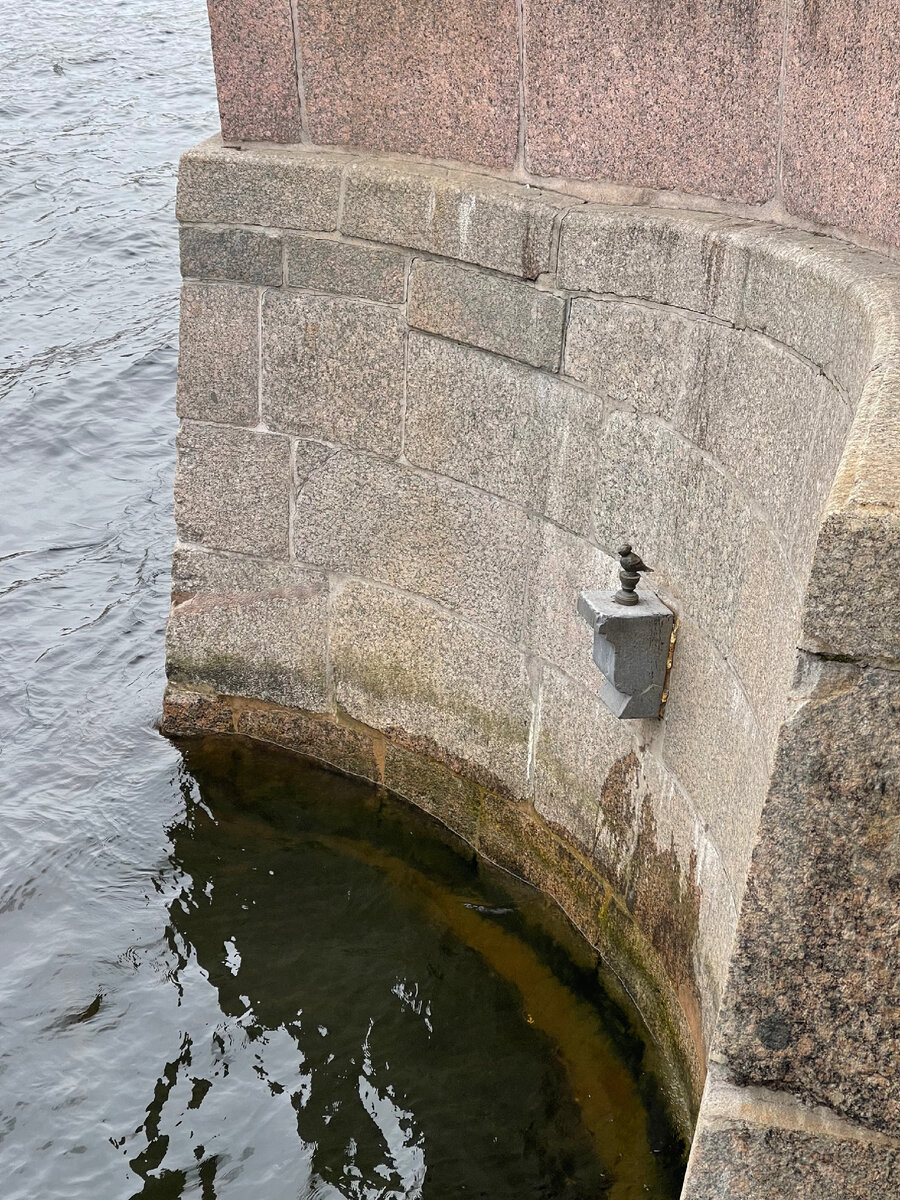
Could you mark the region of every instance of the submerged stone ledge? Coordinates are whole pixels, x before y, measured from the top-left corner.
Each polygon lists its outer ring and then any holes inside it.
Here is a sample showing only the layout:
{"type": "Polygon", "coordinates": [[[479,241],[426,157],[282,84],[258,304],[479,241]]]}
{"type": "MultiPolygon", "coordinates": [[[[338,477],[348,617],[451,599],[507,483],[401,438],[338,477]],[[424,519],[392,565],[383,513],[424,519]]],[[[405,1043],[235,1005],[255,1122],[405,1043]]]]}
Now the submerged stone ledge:
{"type": "Polygon", "coordinates": [[[183,273],[175,556],[165,726],[170,733],[229,732],[273,742],[384,786],[426,808],[491,859],[528,879],[557,901],[628,987],[669,1062],[683,1126],[700,1113],[684,1197],[780,1195],[795,1175],[811,1194],[854,1196],[897,1171],[883,1138],[900,1137],[900,1019],[891,999],[897,970],[897,823],[900,818],[900,471],[900,266],[833,240],[734,217],[597,204],[464,171],[303,148],[226,150],[216,138],[184,156],[179,184],[183,273]],[[615,548],[628,540],[655,569],[648,583],[678,615],[678,636],[664,721],[617,722],[597,700],[590,631],[574,613],[580,590],[610,586],[615,548]],[[848,1154],[833,1125],[795,1126],[728,1125],[703,1085],[709,1061],[749,1098],[759,1088],[869,1132],[875,1162],[848,1154]]]}

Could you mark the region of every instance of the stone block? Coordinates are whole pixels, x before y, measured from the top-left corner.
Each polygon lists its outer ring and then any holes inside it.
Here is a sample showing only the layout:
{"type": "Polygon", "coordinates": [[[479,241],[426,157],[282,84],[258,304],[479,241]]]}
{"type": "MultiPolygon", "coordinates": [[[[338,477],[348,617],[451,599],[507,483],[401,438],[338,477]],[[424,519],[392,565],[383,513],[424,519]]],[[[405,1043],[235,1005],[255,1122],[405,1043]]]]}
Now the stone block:
{"type": "Polygon", "coordinates": [[[681,0],[661,6],[648,0],[608,0],[599,11],[577,0],[529,0],[525,16],[527,118],[526,167],[534,174],[608,180],[636,186],[703,194],[757,204],[774,196],[778,132],[776,119],[782,46],[781,0],[759,0],[751,5],[695,5],[681,0]]]}
{"type": "Polygon", "coordinates": [[[562,344],[565,303],[563,298],[522,283],[440,262],[415,260],[411,271],[408,313],[410,326],[516,359],[552,371],[558,370],[562,344]]]}
{"type": "Polygon", "coordinates": [[[478,818],[481,804],[481,791],[472,781],[455,774],[439,763],[420,754],[414,754],[388,741],[385,746],[384,782],[386,787],[407,799],[439,820],[454,832],[471,844],[476,843],[478,818]]]}
{"type": "Polygon", "coordinates": [[[173,562],[173,607],[167,631],[167,670],[170,679],[182,685],[208,687],[227,695],[245,696],[298,708],[322,710],[326,703],[326,652],[328,613],[328,583],[323,573],[281,564],[259,562],[178,549],[173,562]]]}
{"type": "Polygon", "coordinates": [[[815,560],[807,591],[802,624],[802,645],[818,652],[870,660],[900,661],[900,519],[892,512],[837,512],[827,513],[818,536],[815,560]]]}
{"type": "Polygon", "coordinates": [[[255,0],[249,4],[239,0],[209,0],[208,9],[222,133],[226,141],[267,141],[287,143],[302,141],[302,132],[293,25],[290,5],[281,0],[255,0]]]}
{"type": "Polygon", "coordinates": [[[746,693],[755,714],[769,757],[774,753],[775,740],[786,711],[797,654],[802,596],[801,584],[794,576],[789,561],[771,532],[754,520],[749,535],[745,568],[734,620],[732,646],[729,659],[746,693]]]}
{"type": "Polygon", "coordinates": [[[233,716],[230,706],[215,695],[205,692],[200,692],[169,682],[164,694],[161,730],[166,735],[196,735],[233,733],[233,716]]]}
{"type": "Polygon", "coordinates": [[[900,216],[892,189],[884,185],[900,171],[900,115],[897,108],[895,9],[892,0],[870,0],[863,6],[844,0],[820,0],[814,5],[792,0],[788,10],[784,89],[783,184],[785,205],[790,213],[828,225],[849,229],[895,246],[900,245],[900,216]]]}
{"type": "Polygon", "coordinates": [[[576,612],[577,597],[584,588],[608,588],[617,577],[614,560],[586,541],[539,519],[534,519],[531,537],[535,548],[533,564],[530,569],[523,640],[530,651],[556,666],[592,692],[596,692],[603,680],[592,659],[593,634],[576,612]]]}
{"type": "Polygon", "coordinates": [[[336,571],[375,580],[428,597],[477,622],[488,625],[515,642],[520,635],[528,552],[526,515],[502,500],[377,459],[340,452],[331,455],[319,469],[312,468],[296,494],[293,546],[298,559],[336,571]]]}
{"type": "Polygon", "coordinates": [[[220,284],[185,283],[182,288],[180,311],[180,336],[177,399],[178,416],[184,418],[250,426],[257,425],[259,409],[259,366],[258,321],[259,297],[256,290],[220,284]]]}
{"type": "Polygon", "coordinates": [[[734,675],[714,648],[693,623],[682,619],[679,627],[665,713],[662,756],[665,765],[690,798],[709,833],[728,876],[738,905],[742,894],[767,785],[769,761],[753,713],[734,675]]]}
{"type": "Polygon", "coordinates": [[[897,996],[897,886],[900,872],[900,679],[897,672],[805,658],[794,694],[795,714],[783,728],[745,896],[728,990],[720,1018],[715,1051],[737,1082],[787,1092],[809,1105],[825,1105],[841,1117],[896,1136],[900,1133],[900,1078],[894,1068],[900,1049],[900,1007],[897,996]]]}
{"type": "Polygon", "coordinates": [[[535,510],[580,533],[589,525],[599,449],[603,404],[579,389],[523,365],[463,346],[411,333],[408,372],[405,454],[413,463],[450,476],[535,510]]]}
{"type": "Polygon", "coordinates": [[[223,147],[219,138],[212,138],[184,154],[180,160],[176,206],[179,221],[301,229],[309,231],[332,231],[336,230],[343,161],[327,154],[294,148],[282,150],[262,148],[235,150],[223,147]]]}
{"type": "Polygon", "coordinates": [[[298,7],[298,40],[302,57],[306,107],[312,139],[322,144],[345,145],[504,167],[511,166],[516,155],[519,117],[518,44],[516,6],[509,0],[419,0],[413,7],[398,0],[385,0],[377,6],[357,4],[349,11],[344,0],[313,0],[298,7]]]}
{"type": "Polygon", "coordinates": [[[334,598],[331,651],[337,700],[340,708],[354,718],[383,731],[404,748],[445,762],[454,772],[505,793],[523,795],[526,787],[527,749],[532,706],[530,687],[522,656],[512,645],[484,630],[441,613],[421,601],[362,583],[347,583],[334,598]]]}
{"type": "Polygon", "coordinates": [[[843,399],[821,373],[780,346],[746,331],[718,326],[711,329],[693,388],[676,423],[686,436],[720,462],[743,489],[749,501],[761,508],[785,545],[792,567],[799,577],[805,578],[825,502],[847,437],[851,415],[843,399]]]}
{"type": "Polygon", "coordinates": [[[671,421],[680,410],[685,392],[695,372],[697,359],[708,333],[708,326],[683,315],[629,302],[597,301],[577,297],[572,300],[566,338],[564,373],[593,389],[612,406],[662,418],[671,421]]]}
{"type": "Polygon", "coordinates": [[[767,227],[737,218],[693,212],[590,206],[567,213],[562,220],[558,264],[558,285],[563,288],[660,303],[733,321],[739,312],[750,247],[767,227]]]}
{"type": "Polygon", "coordinates": [[[635,816],[636,767],[629,771],[628,757],[634,758],[635,745],[630,732],[593,694],[549,668],[543,672],[534,756],[534,804],[536,811],[590,859],[595,858],[602,829],[607,835],[599,846],[599,868],[614,887],[624,883],[629,858],[636,839],[635,816]]]}
{"type": "Polygon", "coordinates": [[[380,736],[360,728],[352,728],[332,718],[271,705],[252,705],[240,709],[235,715],[235,729],[242,735],[271,743],[333,767],[342,772],[378,783],[383,779],[379,764],[380,736]]]}
{"type": "Polygon", "coordinates": [[[400,453],[405,325],[401,314],[380,306],[350,300],[268,290],[262,300],[262,358],[261,379],[263,420],[274,429],[302,437],[316,437],[389,455],[400,453]]]}
{"type": "Polygon", "coordinates": [[[279,286],[283,277],[282,242],[280,235],[267,231],[229,227],[222,228],[196,225],[181,225],[180,230],[180,253],[181,273],[183,277],[216,280],[230,280],[252,284],[279,286]]]}
{"type": "Polygon", "coordinates": [[[900,1148],[870,1141],[863,1135],[838,1137],[735,1121],[718,1128],[701,1126],[696,1139],[683,1192],[684,1200],[720,1200],[724,1195],[766,1200],[872,1200],[900,1195],[900,1148]]]}
{"type": "Polygon", "coordinates": [[[531,280],[549,269],[555,218],[573,202],[524,186],[432,168],[398,168],[365,163],[353,163],[347,167],[346,190],[341,231],[348,235],[437,254],[531,280]]]}
{"type": "Polygon", "coordinates": [[[290,446],[287,438],[258,432],[185,422],[179,434],[175,487],[175,518],[180,540],[214,549],[221,549],[285,560],[289,554],[290,446]]]}
{"type": "Polygon", "coordinates": [[[724,475],[706,462],[700,452],[668,429],[644,418],[618,412],[611,414],[597,448],[600,466],[596,489],[596,541],[611,552],[627,541],[653,570],[652,583],[668,588],[687,614],[711,636],[724,654],[730,652],[734,615],[744,573],[751,517],[746,499],[724,475]]]}
{"type": "Polygon", "coordinates": [[[407,258],[399,252],[321,238],[290,237],[286,239],[287,255],[287,282],[292,286],[394,304],[405,301],[407,258]]]}

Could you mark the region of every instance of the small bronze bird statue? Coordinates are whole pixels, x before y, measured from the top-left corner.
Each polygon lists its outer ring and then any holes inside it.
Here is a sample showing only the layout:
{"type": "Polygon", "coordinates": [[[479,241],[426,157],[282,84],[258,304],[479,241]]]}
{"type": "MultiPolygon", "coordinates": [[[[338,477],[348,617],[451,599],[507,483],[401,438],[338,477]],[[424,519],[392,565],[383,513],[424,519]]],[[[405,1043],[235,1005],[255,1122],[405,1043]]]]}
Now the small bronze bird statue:
{"type": "Polygon", "coordinates": [[[617,552],[619,556],[619,575],[621,587],[616,593],[614,598],[616,603],[626,606],[632,606],[640,603],[640,599],[636,592],[636,587],[640,580],[640,573],[646,573],[651,571],[638,554],[634,553],[630,544],[624,544],[617,552]]]}

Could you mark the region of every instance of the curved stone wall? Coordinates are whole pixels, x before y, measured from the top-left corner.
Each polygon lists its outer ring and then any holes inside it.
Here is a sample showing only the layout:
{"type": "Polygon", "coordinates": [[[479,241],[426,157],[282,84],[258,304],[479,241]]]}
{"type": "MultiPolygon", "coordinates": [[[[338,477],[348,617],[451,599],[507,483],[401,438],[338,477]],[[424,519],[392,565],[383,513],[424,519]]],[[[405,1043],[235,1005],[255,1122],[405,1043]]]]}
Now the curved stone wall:
{"type": "Polygon", "coordinates": [[[688,1185],[691,1196],[746,1194],[718,1188],[724,1161],[747,1164],[782,1137],[786,1163],[808,1158],[813,1179],[837,1142],[856,1141],[896,1173],[900,1118],[898,1027],[885,993],[896,923],[900,555],[897,476],[899,271],[891,262],[827,239],[735,218],[595,204],[473,175],[298,148],[228,151],[215,139],[184,156],[179,183],[183,276],[176,550],[165,726],[172,731],[230,730],[278,742],[383,784],[429,809],[482,851],[553,895],[629,987],[676,1070],[672,1096],[689,1126],[712,1063],[688,1185]],[[617,722],[597,700],[589,630],[574,614],[579,590],[613,582],[613,549],[627,537],[653,566],[652,586],[678,614],[678,636],[664,721],[617,722]],[[881,1057],[876,1086],[847,1048],[863,1039],[881,1057]],[[710,1058],[743,900],[737,954],[710,1058]]]}
{"type": "Polygon", "coordinates": [[[536,0],[286,0],[208,0],[223,134],[230,143],[265,141],[341,146],[466,162],[536,180],[591,181],[626,203],[678,204],[699,197],[704,208],[739,209],[783,223],[841,230],[869,244],[900,247],[900,201],[895,184],[900,163],[900,57],[894,0],[536,0]]]}

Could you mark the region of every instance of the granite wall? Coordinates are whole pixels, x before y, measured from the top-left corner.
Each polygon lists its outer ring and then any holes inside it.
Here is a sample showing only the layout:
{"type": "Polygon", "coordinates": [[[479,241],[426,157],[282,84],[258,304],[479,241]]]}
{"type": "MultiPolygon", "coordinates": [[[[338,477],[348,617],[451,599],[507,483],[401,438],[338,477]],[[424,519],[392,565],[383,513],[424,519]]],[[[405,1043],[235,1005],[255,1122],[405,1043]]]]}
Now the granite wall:
{"type": "Polygon", "coordinates": [[[900,267],[861,249],[747,219],[597,203],[478,175],[305,147],[228,149],[216,138],[183,157],[179,185],[183,276],[175,558],[164,727],[173,732],[231,731],[288,746],[395,790],[434,813],[489,857],[531,880],[558,901],[632,993],[673,1068],[672,1100],[687,1130],[700,1110],[686,1196],[782,1196],[788,1172],[795,1195],[893,1195],[900,1168],[900,1048],[896,992],[900,825],[898,704],[900,700],[900,480],[897,469],[900,267]],[[618,722],[597,702],[590,630],[574,614],[578,591],[613,582],[613,549],[627,537],[653,567],[652,586],[678,614],[678,636],[664,721],[618,722]]]}
{"type": "Polygon", "coordinates": [[[208,0],[223,133],[230,143],[268,141],[353,147],[467,162],[523,178],[602,184],[602,198],[641,203],[711,207],[808,227],[842,230],[867,244],[900,248],[900,32],[894,0],[419,0],[208,0]]]}

